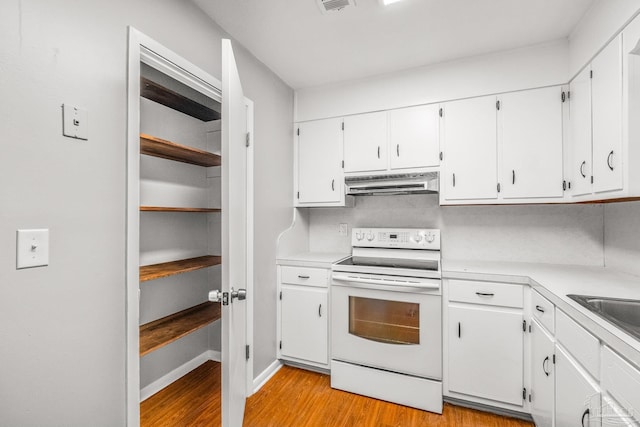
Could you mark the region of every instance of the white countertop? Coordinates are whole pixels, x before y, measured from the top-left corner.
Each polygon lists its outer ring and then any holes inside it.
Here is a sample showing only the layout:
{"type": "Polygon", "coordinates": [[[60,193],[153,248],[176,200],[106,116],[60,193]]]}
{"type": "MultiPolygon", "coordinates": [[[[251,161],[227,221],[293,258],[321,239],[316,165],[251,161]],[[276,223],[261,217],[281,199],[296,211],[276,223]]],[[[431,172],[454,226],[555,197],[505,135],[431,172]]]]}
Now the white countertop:
{"type": "Polygon", "coordinates": [[[277,259],[277,265],[296,266],[301,266],[323,268],[330,268],[332,264],[340,261],[350,256],[350,253],[332,252],[304,252],[291,255],[279,257],[277,259]]]}
{"type": "Polygon", "coordinates": [[[601,267],[523,263],[464,261],[442,260],[443,278],[477,280],[527,284],[544,296],[604,343],[640,368],[640,341],[567,297],[568,294],[575,294],[632,299],[640,299],[640,277],[601,267]]]}

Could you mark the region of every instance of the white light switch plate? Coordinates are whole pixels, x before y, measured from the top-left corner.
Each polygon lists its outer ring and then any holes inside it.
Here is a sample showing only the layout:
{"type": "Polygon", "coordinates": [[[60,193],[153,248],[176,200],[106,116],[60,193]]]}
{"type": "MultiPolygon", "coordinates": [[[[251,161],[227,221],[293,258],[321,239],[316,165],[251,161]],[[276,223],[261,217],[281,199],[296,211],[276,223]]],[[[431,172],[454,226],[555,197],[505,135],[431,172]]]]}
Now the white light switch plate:
{"type": "Polygon", "coordinates": [[[343,236],[347,236],[348,234],[348,224],[346,223],[340,223],[339,226],[339,235],[343,236]]]}
{"type": "Polygon", "coordinates": [[[49,262],[49,229],[35,229],[33,230],[17,230],[17,269],[42,266],[47,266],[49,262]]]}
{"type": "Polygon", "coordinates": [[[63,135],[69,137],[85,140],[88,140],[88,111],[75,107],[64,104],[62,105],[63,115],[63,135]]]}

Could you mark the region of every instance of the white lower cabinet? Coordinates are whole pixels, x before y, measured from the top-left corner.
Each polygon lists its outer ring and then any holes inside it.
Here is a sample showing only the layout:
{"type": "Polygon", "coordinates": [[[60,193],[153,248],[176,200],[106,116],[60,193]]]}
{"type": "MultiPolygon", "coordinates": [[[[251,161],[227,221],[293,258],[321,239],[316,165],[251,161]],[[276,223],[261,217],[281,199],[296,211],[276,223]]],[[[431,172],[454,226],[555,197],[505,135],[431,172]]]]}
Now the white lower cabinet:
{"type": "Polygon", "coordinates": [[[320,288],[297,286],[281,285],[281,336],[280,347],[282,356],[323,364],[328,364],[327,332],[328,328],[328,292],[326,288],[320,288]]]}
{"type": "Polygon", "coordinates": [[[554,364],[555,342],[552,336],[535,320],[531,323],[531,349],[532,353],[531,362],[530,410],[537,427],[552,427],[554,422],[555,386],[554,388],[555,373],[554,364]]]}
{"type": "Polygon", "coordinates": [[[590,376],[561,346],[556,346],[556,388],[555,411],[556,426],[573,426],[596,427],[601,425],[600,411],[601,405],[601,399],[600,388],[590,376]]]}
{"type": "Polygon", "coordinates": [[[519,311],[487,306],[476,306],[448,305],[448,381],[449,391],[505,403],[522,406],[523,400],[523,313],[519,311]]]}

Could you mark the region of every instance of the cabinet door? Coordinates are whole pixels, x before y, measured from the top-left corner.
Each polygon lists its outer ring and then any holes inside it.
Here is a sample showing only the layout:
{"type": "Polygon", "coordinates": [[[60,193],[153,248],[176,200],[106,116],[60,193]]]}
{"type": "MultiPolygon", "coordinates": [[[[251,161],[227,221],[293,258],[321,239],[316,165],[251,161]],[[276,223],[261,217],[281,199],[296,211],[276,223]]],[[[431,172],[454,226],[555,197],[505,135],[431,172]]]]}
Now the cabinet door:
{"type": "Polygon", "coordinates": [[[537,427],[553,427],[555,395],[554,381],[555,379],[553,357],[555,349],[555,344],[553,339],[543,328],[537,321],[533,321],[531,329],[531,342],[532,346],[531,369],[531,379],[532,381],[530,394],[531,398],[531,403],[530,410],[537,427]]]}
{"type": "Polygon", "coordinates": [[[572,195],[575,196],[590,194],[592,190],[591,182],[592,170],[591,162],[592,156],[591,99],[591,88],[590,67],[587,67],[571,81],[569,90],[570,108],[570,142],[571,168],[568,172],[571,180],[572,190],[572,195]]]}
{"type": "Polygon", "coordinates": [[[280,288],[282,292],[281,309],[281,325],[282,355],[324,364],[328,364],[328,328],[328,296],[326,288],[304,288],[284,285],[280,288]]]}
{"type": "Polygon", "coordinates": [[[579,366],[561,347],[556,346],[556,398],[555,409],[557,426],[576,426],[593,427],[600,426],[599,410],[600,406],[600,392],[598,387],[579,366]]]}
{"type": "Polygon", "coordinates": [[[350,116],[344,118],[344,148],[345,172],[358,172],[381,171],[386,170],[388,165],[387,156],[387,111],[350,116]]]}
{"type": "Polygon", "coordinates": [[[599,192],[619,190],[623,188],[622,162],[622,36],[618,36],[592,61],[591,68],[593,73],[592,82],[593,156],[593,192],[599,192]]]}
{"type": "Polygon", "coordinates": [[[497,166],[496,97],[490,96],[452,102],[445,104],[443,117],[444,159],[444,168],[445,172],[441,178],[441,188],[444,188],[446,200],[497,199],[497,166]]]}
{"type": "Polygon", "coordinates": [[[299,134],[297,139],[298,147],[298,190],[299,194],[297,198],[298,203],[340,202],[343,190],[341,165],[342,159],[342,127],[341,119],[327,119],[299,124],[299,134]]]}
{"type": "Polygon", "coordinates": [[[516,405],[523,405],[523,314],[517,312],[479,306],[449,306],[449,346],[448,350],[449,372],[449,387],[450,391],[516,405]]]}
{"type": "Polygon", "coordinates": [[[389,111],[389,138],[390,160],[391,169],[399,169],[439,166],[439,105],[430,105],[389,111]]]}
{"type": "Polygon", "coordinates": [[[503,198],[550,198],[563,196],[562,104],[562,89],[558,87],[547,88],[509,93],[499,96],[500,108],[498,115],[498,125],[501,150],[500,168],[501,172],[500,184],[503,198]]]}

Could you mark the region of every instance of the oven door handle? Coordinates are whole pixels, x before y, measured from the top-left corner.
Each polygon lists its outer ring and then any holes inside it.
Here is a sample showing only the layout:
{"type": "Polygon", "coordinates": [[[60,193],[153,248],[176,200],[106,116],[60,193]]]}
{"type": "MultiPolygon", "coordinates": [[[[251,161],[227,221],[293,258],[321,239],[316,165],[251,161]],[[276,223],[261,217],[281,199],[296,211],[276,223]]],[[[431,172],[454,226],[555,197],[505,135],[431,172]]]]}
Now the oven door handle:
{"type": "MultiPolygon", "coordinates": [[[[360,277],[337,275],[333,274],[332,278],[334,281],[347,282],[352,286],[379,289],[395,290],[402,291],[418,289],[419,290],[440,290],[440,280],[436,279],[432,279],[434,283],[420,282],[412,283],[405,281],[386,279],[371,279],[360,277]],[[367,286],[357,286],[356,284],[369,285],[367,286]]],[[[345,284],[336,284],[340,286],[349,286],[345,284]]]]}

